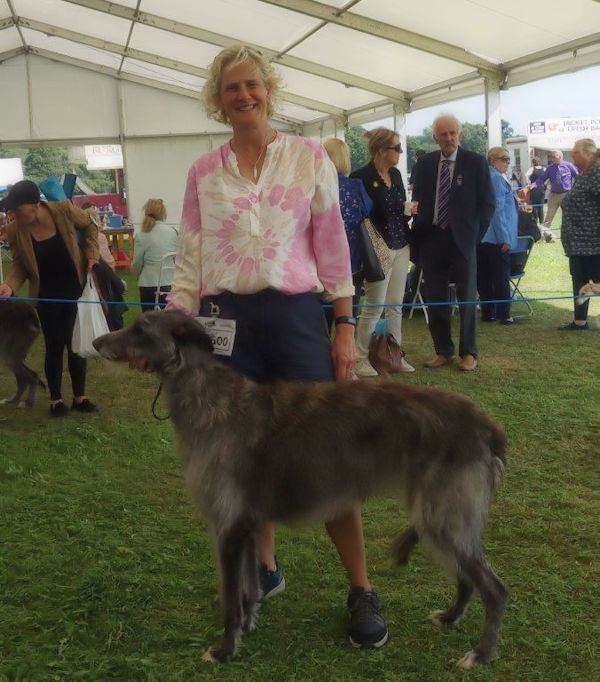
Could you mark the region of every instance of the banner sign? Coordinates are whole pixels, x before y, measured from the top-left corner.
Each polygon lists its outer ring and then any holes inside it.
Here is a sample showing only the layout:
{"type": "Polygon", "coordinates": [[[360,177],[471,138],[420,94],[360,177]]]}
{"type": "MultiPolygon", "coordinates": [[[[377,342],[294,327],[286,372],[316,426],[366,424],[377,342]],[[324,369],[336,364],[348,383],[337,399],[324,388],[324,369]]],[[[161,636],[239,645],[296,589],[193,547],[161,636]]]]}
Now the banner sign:
{"type": "Polygon", "coordinates": [[[528,122],[528,147],[547,149],[571,150],[576,140],[583,138],[590,138],[594,140],[597,146],[600,145],[600,118],[564,118],[558,119],[533,120],[528,122]]]}

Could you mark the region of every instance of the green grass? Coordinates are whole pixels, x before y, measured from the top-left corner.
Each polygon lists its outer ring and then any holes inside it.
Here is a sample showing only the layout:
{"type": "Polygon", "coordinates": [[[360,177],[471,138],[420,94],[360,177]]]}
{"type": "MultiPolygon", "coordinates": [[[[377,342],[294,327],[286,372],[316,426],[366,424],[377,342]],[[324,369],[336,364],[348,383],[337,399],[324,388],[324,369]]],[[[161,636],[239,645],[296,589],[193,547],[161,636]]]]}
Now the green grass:
{"type": "MultiPolygon", "coordinates": [[[[600,332],[559,333],[555,326],[572,319],[570,300],[535,303],[535,316],[509,328],[486,324],[480,331],[481,366],[469,375],[449,368],[400,377],[404,382],[448,388],[465,393],[505,424],[509,440],[509,464],[503,485],[491,509],[485,540],[491,564],[511,589],[497,661],[470,674],[458,672],[453,665],[477,639],[483,613],[478,598],[456,630],[440,631],[427,621],[428,612],[450,602],[454,586],[420,546],[407,568],[397,569],[388,556],[389,543],[406,521],[394,499],[374,499],[363,508],[370,572],[392,635],[389,644],[378,652],[357,652],[348,646],[345,634],[346,581],[334,551],[320,526],[278,531],[278,554],[286,573],[288,591],[262,607],[258,631],[244,639],[238,659],[225,667],[206,666],[199,657],[221,630],[216,575],[207,535],[183,488],[170,422],[155,422],[150,410],[156,387],[155,378],[98,361],[89,362],[88,395],[102,407],[101,415],[49,420],[43,394],[32,411],[0,407],[0,680],[297,680],[540,680],[600,680],[597,644],[600,639],[598,445],[600,438],[598,388],[600,360],[600,332]]],[[[529,297],[570,294],[567,262],[558,243],[536,245],[522,285],[529,297]]],[[[419,367],[431,354],[431,343],[421,315],[406,321],[404,342],[409,361],[419,367]]],[[[14,379],[1,371],[0,396],[12,392],[14,379]]],[[[42,369],[41,342],[37,342],[29,361],[42,369]]],[[[591,313],[600,314],[599,299],[592,301],[591,313]]],[[[64,393],[70,398],[67,375],[64,393]]]]}

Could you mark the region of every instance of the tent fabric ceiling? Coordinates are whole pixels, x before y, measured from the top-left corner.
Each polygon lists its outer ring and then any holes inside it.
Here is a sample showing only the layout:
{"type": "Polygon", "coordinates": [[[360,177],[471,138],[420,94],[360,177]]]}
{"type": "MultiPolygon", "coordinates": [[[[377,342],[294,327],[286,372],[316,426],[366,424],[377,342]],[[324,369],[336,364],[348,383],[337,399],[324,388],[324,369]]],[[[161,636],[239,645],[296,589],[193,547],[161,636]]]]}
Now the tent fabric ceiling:
{"type": "Polygon", "coordinates": [[[259,48],[280,69],[285,81],[280,118],[299,126],[332,117],[345,123],[357,114],[377,118],[385,105],[404,112],[483,92],[486,86],[505,88],[550,76],[600,64],[600,34],[589,31],[600,26],[600,3],[595,0],[546,0],[542,5],[514,0],[419,0],[330,0],[322,3],[309,0],[121,0],[0,0],[0,62],[27,53],[73,64],[194,97],[204,83],[207,65],[223,46],[241,41],[259,48]]]}

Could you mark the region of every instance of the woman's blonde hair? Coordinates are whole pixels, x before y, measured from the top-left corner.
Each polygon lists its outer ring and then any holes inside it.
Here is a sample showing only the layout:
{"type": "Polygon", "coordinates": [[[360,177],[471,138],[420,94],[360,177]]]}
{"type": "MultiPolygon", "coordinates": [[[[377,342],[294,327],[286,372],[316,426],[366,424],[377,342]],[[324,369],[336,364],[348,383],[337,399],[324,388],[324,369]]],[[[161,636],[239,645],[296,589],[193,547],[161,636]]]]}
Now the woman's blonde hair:
{"type": "Polygon", "coordinates": [[[162,199],[150,199],[143,205],[144,217],[141,228],[141,232],[148,232],[152,230],[157,221],[164,221],[168,215],[162,199]]]}
{"type": "Polygon", "coordinates": [[[577,140],[574,144],[574,146],[579,146],[580,150],[588,157],[592,157],[596,156],[598,150],[594,140],[590,138],[582,138],[577,140]]]}
{"type": "Polygon", "coordinates": [[[397,132],[384,127],[379,127],[365,133],[364,136],[367,140],[367,148],[372,161],[379,151],[388,146],[392,146],[394,142],[394,138],[400,136],[397,132]]]}
{"type": "Polygon", "coordinates": [[[487,156],[488,164],[495,160],[500,156],[509,155],[509,151],[505,148],[498,146],[497,147],[493,147],[488,150],[487,156]]]}
{"type": "Polygon", "coordinates": [[[282,80],[281,76],[277,73],[269,61],[258,51],[242,44],[236,44],[222,50],[214,59],[208,70],[208,77],[201,91],[201,101],[208,116],[222,123],[229,123],[226,114],[221,110],[220,97],[221,80],[224,72],[228,69],[242,63],[250,63],[255,66],[262,80],[269,92],[267,103],[267,116],[272,117],[275,111],[282,80]]]}
{"type": "Polygon", "coordinates": [[[349,147],[344,141],[337,138],[329,138],[322,144],[327,152],[329,157],[340,174],[347,176],[350,174],[351,167],[349,147]]]}

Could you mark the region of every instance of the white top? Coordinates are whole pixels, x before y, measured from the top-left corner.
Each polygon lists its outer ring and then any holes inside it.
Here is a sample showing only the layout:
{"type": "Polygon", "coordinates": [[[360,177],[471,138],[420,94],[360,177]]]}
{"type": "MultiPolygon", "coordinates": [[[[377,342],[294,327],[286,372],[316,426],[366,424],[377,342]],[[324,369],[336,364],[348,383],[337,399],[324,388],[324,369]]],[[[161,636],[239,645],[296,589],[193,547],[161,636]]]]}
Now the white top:
{"type": "Polygon", "coordinates": [[[193,313],[198,310],[200,297],[228,291],[239,294],[251,294],[269,288],[288,294],[324,291],[326,300],[352,296],[353,292],[348,244],[339,205],[337,173],[321,144],[310,139],[278,133],[274,141],[268,145],[261,174],[256,184],[242,176],[229,143],[201,157],[191,166],[184,200],[180,243],[172,292],[168,298],[171,305],[193,313]]]}

